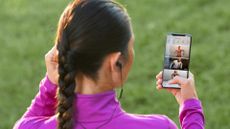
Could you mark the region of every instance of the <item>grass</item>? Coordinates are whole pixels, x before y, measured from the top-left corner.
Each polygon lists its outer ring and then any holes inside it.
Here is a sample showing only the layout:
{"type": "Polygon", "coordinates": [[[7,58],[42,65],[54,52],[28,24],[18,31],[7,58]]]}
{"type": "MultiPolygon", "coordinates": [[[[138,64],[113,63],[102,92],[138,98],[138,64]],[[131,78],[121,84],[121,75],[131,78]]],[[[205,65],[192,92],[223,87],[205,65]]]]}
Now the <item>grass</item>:
{"type": "MultiPolygon", "coordinates": [[[[196,80],[196,85],[200,100],[202,101],[206,119],[206,129],[228,129],[230,126],[229,120],[230,112],[230,104],[228,103],[230,96],[229,78],[230,74],[230,46],[229,42],[230,26],[229,0],[158,0],[119,0],[127,9],[131,17],[135,34],[135,61],[128,80],[125,86],[124,97],[122,100],[122,105],[126,111],[133,113],[141,113],[150,114],[155,113],[168,115],[172,119],[178,124],[178,105],[172,95],[163,90],[159,92],[155,90],[155,75],[162,69],[163,55],[165,40],[165,36],[167,32],[184,32],[193,34],[193,42],[191,60],[191,71],[195,74],[196,80]]],[[[37,92],[39,82],[45,74],[44,55],[52,46],[58,20],[61,13],[66,5],[70,1],[50,0],[41,0],[37,1],[23,0],[10,0],[8,1],[2,1],[0,7],[0,21],[1,25],[0,32],[0,111],[0,129],[11,129],[16,120],[20,118],[27,108],[37,92]]]]}

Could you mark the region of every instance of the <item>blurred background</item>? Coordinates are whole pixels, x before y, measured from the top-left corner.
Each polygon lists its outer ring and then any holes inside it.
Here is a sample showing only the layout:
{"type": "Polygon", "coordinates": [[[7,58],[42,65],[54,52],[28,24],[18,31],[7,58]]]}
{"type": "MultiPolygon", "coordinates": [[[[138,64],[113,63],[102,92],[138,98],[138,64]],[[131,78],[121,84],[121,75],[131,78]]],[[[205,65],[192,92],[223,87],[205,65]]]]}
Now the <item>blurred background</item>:
{"type": "MultiPolygon", "coordinates": [[[[147,114],[163,114],[167,115],[179,125],[178,116],[178,104],[172,95],[165,91],[157,91],[155,88],[155,75],[162,70],[163,64],[163,55],[165,44],[165,40],[167,32],[189,33],[193,35],[193,42],[191,54],[191,62],[190,69],[195,75],[197,89],[199,97],[203,104],[206,121],[206,129],[230,129],[229,117],[230,115],[230,84],[229,80],[230,74],[230,2],[229,0],[117,0],[126,7],[131,17],[135,34],[135,61],[125,87],[123,97],[121,101],[123,107],[127,112],[147,114]]],[[[69,0],[0,0],[0,83],[0,129],[10,129],[14,125],[15,121],[21,117],[38,91],[39,82],[44,76],[46,72],[44,61],[44,55],[53,45],[58,19],[69,0]]]]}

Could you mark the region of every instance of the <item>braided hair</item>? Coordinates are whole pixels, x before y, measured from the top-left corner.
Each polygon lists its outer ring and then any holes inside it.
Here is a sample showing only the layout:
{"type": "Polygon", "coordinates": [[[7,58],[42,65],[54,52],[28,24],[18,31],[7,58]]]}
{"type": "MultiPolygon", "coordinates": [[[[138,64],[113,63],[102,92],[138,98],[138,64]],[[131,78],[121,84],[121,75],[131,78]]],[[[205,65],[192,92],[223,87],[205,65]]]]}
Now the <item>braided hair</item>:
{"type": "Polygon", "coordinates": [[[83,74],[95,80],[98,78],[97,73],[98,70],[101,66],[105,57],[109,54],[113,52],[121,52],[122,54],[127,56],[128,43],[131,37],[132,31],[131,33],[130,19],[125,9],[119,4],[111,0],[75,0],[67,6],[62,15],[59,21],[56,39],[57,48],[59,53],[58,54],[58,67],[59,77],[58,84],[59,88],[58,93],[58,129],[73,129],[75,126],[75,120],[74,115],[77,109],[75,109],[74,104],[77,100],[75,94],[76,82],[76,78],[79,74],[83,74]]]}

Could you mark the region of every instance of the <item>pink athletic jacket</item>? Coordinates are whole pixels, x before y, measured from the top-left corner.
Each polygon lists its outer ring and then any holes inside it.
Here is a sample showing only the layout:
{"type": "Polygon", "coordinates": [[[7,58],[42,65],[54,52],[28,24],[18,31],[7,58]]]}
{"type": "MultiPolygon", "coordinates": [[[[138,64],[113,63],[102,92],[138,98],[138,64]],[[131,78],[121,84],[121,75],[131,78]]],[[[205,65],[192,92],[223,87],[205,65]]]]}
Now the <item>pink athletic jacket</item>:
{"type": "MultiPolygon", "coordinates": [[[[147,115],[143,115],[131,114],[126,112],[122,109],[120,104],[116,97],[115,91],[108,91],[103,93],[91,95],[76,94],[77,99],[75,105],[76,109],[75,118],[76,118],[75,122],[76,124],[75,129],[177,129],[176,124],[165,115],[153,115],[155,114],[147,115]]],[[[51,83],[47,76],[40,82],[40,91],[32,102],[31,106],[27,110],[25,114],[18,120],[14,126],[14,129],[57,129],[57,115],[55,114],[57,102],[57,95],[56,97],[57,86],[51,83]]],[[[202,110],[201,102],[195,99],[191,99],[184,102],[184,104],[180,108],[179,118],[182,129],[204,129],[204,116],[202,110]]]]}

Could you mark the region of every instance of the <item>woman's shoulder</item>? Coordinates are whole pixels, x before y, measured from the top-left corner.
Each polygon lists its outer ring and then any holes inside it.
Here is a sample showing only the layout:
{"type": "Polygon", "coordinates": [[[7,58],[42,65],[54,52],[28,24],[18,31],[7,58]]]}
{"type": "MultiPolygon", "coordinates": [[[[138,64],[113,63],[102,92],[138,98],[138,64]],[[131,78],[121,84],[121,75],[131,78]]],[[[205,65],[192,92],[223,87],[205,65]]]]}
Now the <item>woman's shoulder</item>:
{"type": "Polygon", "coordinates": [[[138,114],[124,113],[124,114],[119,116],[114,122],[117,122],[122,123],[127,126],[127,128],[137,129],[139,128],[143,129],[147,129],[151,127],[153,127],[159,129],[177,129],[177,127],[176,125],[170,118],[165,115],[157,114],[147,114],[149,115],[143,114],[138,114]]]}

